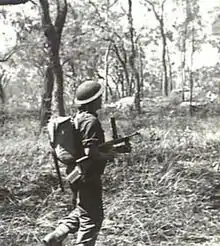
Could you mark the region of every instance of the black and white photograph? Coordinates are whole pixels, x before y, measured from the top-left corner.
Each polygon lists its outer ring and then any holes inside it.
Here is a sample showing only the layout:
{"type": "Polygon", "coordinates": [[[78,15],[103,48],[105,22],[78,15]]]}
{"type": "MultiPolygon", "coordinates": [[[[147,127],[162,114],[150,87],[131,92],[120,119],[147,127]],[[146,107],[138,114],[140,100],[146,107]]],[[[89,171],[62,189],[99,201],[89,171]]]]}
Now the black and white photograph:
{"type": "Polygon", "coordinates": [[[220,0],[0,0],[0,246],[220,246],[220,0]]]}

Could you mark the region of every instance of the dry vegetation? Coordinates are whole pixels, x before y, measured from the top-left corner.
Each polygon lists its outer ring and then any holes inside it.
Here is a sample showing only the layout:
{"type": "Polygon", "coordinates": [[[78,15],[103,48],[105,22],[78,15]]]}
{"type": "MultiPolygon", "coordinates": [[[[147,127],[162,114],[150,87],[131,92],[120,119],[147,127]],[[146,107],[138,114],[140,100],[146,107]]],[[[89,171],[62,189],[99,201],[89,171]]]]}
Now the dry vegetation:
{"type": "MultiPolygon", "coordinates": [[[[98,241],[97,246],[123,246],[164,245],[186,246],[190,245],[209,246],[220,245],[220,239],[219,233],[220,227],[219,219],[220,199],[220,161],[219,157],[220,135],[220,117],[216,109],[210,106],[195,114],[191,119],[186,112],[181,112],[165,103],[149,101],[145,102],[146,108],[144,113],[140,116],[128,113],[123,115],[119,112],[115,113],[116,118],[121,134],[127,134],[139,129],[141,133],[141,138],[133,138],[133,151],[130,155],[121,156],[114,162],[108,165],[104,179],[104,201],[106,217],[98,241]]],[[[41,245],[41,238],[55,226],[57,221],[71,209],[70,194],[67,184],[65,194],[58,189],[58,182],[55,171],[49,152],[46,134],[37,135],[38,122],[35,116],[18,114],[19,118],[11,115],[1,127],[0,138],[0,231],[0,246],[12,246],[41,245]]],[[[72,235],[65,242],[65,246],[71,246],[72,235]]],[[[104,120],[103,124],[109,128],[109,121],[104,120]]],[[[110,136],[110,132],[106,131],[106,135],[110,136]]],[[[102,118],[107,119],[106,114],[102,118]]]]}

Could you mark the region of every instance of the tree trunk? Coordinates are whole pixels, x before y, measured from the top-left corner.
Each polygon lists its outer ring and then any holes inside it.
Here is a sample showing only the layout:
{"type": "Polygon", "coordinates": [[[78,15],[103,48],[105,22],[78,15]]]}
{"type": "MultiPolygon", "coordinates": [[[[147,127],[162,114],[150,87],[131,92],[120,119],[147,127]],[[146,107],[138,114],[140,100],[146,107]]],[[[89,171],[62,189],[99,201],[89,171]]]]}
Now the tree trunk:
{"type": "Polygon", "coordinates": [[[116,44],[113,44],[113,50],[115,53],[123,69],[125,77],[126,83],[126,87],[123,81],[122,82],[122,95],[125,95],[125,91],[127,96],[128,94],[129,96],[129,90],[130,82],[129,73],[127,65],[127,57],[126,52],[124,49],[123,51],[124,54],[122,59],[122,55],[120,53],[119,49],[116,44]]]}
{"type": "Polygon", "coordinates": [[[126,91],[124,83],[124,77],[122,72],[121,77],[121,97],[125,97],[126,95],[125,91],[126,93],[126,91]]]}
{"type": "Polygon", "coordinates": [[[193,69],[194,61],[195,45],[195,35],[194,20],[192,23],[192,45],[191,60],[190,77],[190,115],[193,116],[193,105],[192,107],[193,97],[194,81],[194,76],[193,69]]]}
{"type": "Polygon", "coordinates": [[[45,75],[43,92],[41,104],[40,117],[40,129],[46,125],[51,116],[51,112],[52,96],[54,81],[54,77],[52,69],[49,65],[46,70],[46,74],[45,75]]]}
{"type": "Polygon", "coordinates": [[[192,106],[193,100],[193,90],[194,84],[193,71],[190,71],[190,116],[193,116],[193,104],[192,106]]]}
{"type": "Polygon", "coordinates": [[[129,61],[131,67],[132,73],[134,77],[136,83],[135,84],[135,107],[137,111],[140,115],[141,111],[140,102],[140,77],[139,72],[136,66],[136,62],[137,52],[135,45],[134,36],[134,28],[133,24],[132,7],[132,0],[128,0],[129,9],[128,12],[128,16],[129,28],[131,44],[131,55],[129,61]]]}
{"type": "Polygon", "coordinates": [[[5,95],[3,87],[1,83],[0,81],[0,98],[3,105],[5,102],[5,95]]]}
{"type": "MultiPolygon", "coordinates": [[[[185,66],[186,56],[186,48],[184,48],[183,54],[182,67],[181,77],[182,81],[182,101],[185,101],[185,92],[186,76],[185,66]]],[[[183,46],[185,47],[185,45],[183,46]]],[[[185,44],[185,41],[184,42],[185,44]]]]}
{"type": "MultiPolygon", "coordinates": [[[[40,0],[41,7],[42,11],[42,23],[48,49],[47,48],[48,55],[47,53],[49,63],[48,65],[46,78],[49,82],[48,87],[47,86],[44,88],[52,88],[53,94],[48,96],[53,97],[54,101],[55,111],[58,115],[62,116],[66,115],[65,114],[63,95],[63,82],[64,84],[63,76],[63,72],[62,67],[60,63],[60,59],[59,52],[62,32],[64,25],[66,17],[67,11],[67,5],[66,0],[56,0],[57,6],[57,14],[54,25],[52,22],[50,16],[48,0],[40,0]],[[48,75],[50,79],[47,78],[48,75]]],[[[46,112],[51,112],[51,103],[45,103],[44,97],[49,95],[47,90],[43,94],[41,109],[41,126],[44,126],[47,122],[51,114],[46,112]]]]}
{"type": "Polygon", "coordinates": [[[106,48],[105,59],[105,89],[104,98],[104,102],[107,102],[108,100],[108,87],[109,89],[108,81],[109,65],[108,58],[109,60],[109,55],[111,47],[111,43],[109,43],[107,49],[106,48]]]}
{"type": "Polygon", "coordinates": [[[186,68],[185,70],[186,62],[186,41],[187,37],[188,23],[188,10],[187,12],[188,5],[188,1],[186,1],[186,5],[185,6],[186,12],[184,28],[183,42],[182,47],[183,45],[182,50],[183,48],[182,53],[182,71],[181,75],[182,79],[182,101],[185,101],[185,93],[186,77],[186,68]]]}
{"type": "Polygon", "coordinates": [[[149,0],[145,0],[152,8],[153,11],[156,18],[159,23],[159,25],[162,41],[163,50],[162,51],[162,58],[163,72],[162,87],[162,91],[165,96],[168,96],[169,92],[169,86],[168,71],[166,61],[166,52],[167,40],[164,25],[164,16],[163,18],[164,11],[164,7],[166,0],[163,0],[162,4],[161,5],[161,14],[159,14],[156,10],[154,3],[151,3],[153,2],[149,0]]]}
{"type": "Polygon", "coordinates": [[[163,94],[166,96],[168,96],[169,92],[169,82],[167,69],[166,52],[167,48],[166,35],[164,29],[164,22],[162,17],[160,20],[160,28],[162,39],[163,50],[162,51],[162,61],[164,73],[163,84],[164,82],[163,87],[163,94]]]}
{"type": "Polygon", "coordinates": [[[172,65],[171,58],[168,47],[167,48],[167,52],[166,50],[167,54],[167,61],[169,70],[168,75],[169,73],[168,79],[169,77],[169,92],[173,90],[174,87],[173,82],[173,76],[172,65]]]}
{"type": "Polygon", "coordinates": [[[63,70],[61,65],[60,62],[59,56],[55,58],[55,64],[53,68],[54,77],[55,81],[54,86],[54,97],[53,95],[54,101],[54,108],[56,112],[57,112],[59,116],[65,116],[64,101],[63,95],[64,89],[63,82],[64,84],[63,74],[63,70]]]}
{"type": "Polygon", "coordinates": [[[140,46],[139,52],[139,56],[140,70],[140,85],[141,89],[140,91],[141,97],[144,97],[144,70],[143,61],[142,54],[143,52],[140,46]]]}
{"type": "Polygon", "coordinates": [[[5,71],[3,70],[0,76],[0,98],[3,105],[5,102],[5,92],[3,86],[3,82],[5,74],[5,71]]]}

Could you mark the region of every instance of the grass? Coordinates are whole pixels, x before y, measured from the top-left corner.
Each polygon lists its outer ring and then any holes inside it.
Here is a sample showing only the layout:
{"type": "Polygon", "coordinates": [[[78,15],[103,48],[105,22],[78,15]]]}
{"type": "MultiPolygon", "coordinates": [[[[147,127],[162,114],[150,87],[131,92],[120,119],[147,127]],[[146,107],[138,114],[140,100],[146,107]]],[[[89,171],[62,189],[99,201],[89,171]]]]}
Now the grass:
{"type": "MultiPolygon", "coordinates": [[[[141,138],[136,137],[132,140],[133,150],[131,154],[120,155],[114,163],[110,163],[103,178],[104,188],[104,196],[105,218],[97,243],[98,246],[117,246],[134,245],[138,246],[151,245],[157,246],[161,245],[186,246],[190,245],[205,246],[215,246],[220,244],[219,230],[220,188],[220,162],[219,157],[220,135],[220,118],[216,111],[206,110],[205,114],[198,112],[191,118],[186,113],[164,104],[148,102],[148,107],[144,109],[145,113],[139,116],[129,112],[114,112],[119,129],[119,134],[128,134],[138,129],[141,133],[141,138]]],[[[49,153],[46,134],[37,135],[38,123],[36,117],[28,115],[18,118],[11,116],[1,128],[0,143],[0,246],[12,246],[41,245],[41,238],[56,226],[57,220],[68,214],[71,209],[70,192],[66,183],[65,186],[66,190],[63,194],[59,189],[54,166],[49,153]]],[[[110,138],[109,124],[108,116],[106,112],[101,116],[106,132],[107,138],[110,138]]],[[[70,246],[74,236],[70,236],[65,242],[65,246],[70,246]]]]}

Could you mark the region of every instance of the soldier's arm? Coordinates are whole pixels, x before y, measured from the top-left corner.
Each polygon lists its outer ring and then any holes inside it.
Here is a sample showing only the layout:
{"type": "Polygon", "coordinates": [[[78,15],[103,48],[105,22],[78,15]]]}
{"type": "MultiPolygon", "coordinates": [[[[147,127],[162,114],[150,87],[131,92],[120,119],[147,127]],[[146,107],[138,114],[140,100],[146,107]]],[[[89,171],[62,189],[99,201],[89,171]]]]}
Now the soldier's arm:
{"type": "Polygon", "coordinates": [[[100,125],[97,120],[92,120],[87,124],[86,129],[86,130],[83,137],[84,138],[83,142],[84,148],[84,152],[91,160],[100,161],[104,161],[113,160],[116,154],[116,152],[110,149],[107,151],[101,151],[99,147],[100,141],[100,139],[98,139],[100,135],[99,132],[103,130],[100,127],[100,125]]]}
{"type": "Polygon", "coordinates": [[[86,155],[90,158],[92,159],[90,160],[101,161],[112,161],[116,156],[116,152],[112,150],[108,150],[108,152],[103,152],[99,151],[99,150],[98,146],[93,145],[93,146],[85,148],[84,149],[85,155],[86,155]]]}

